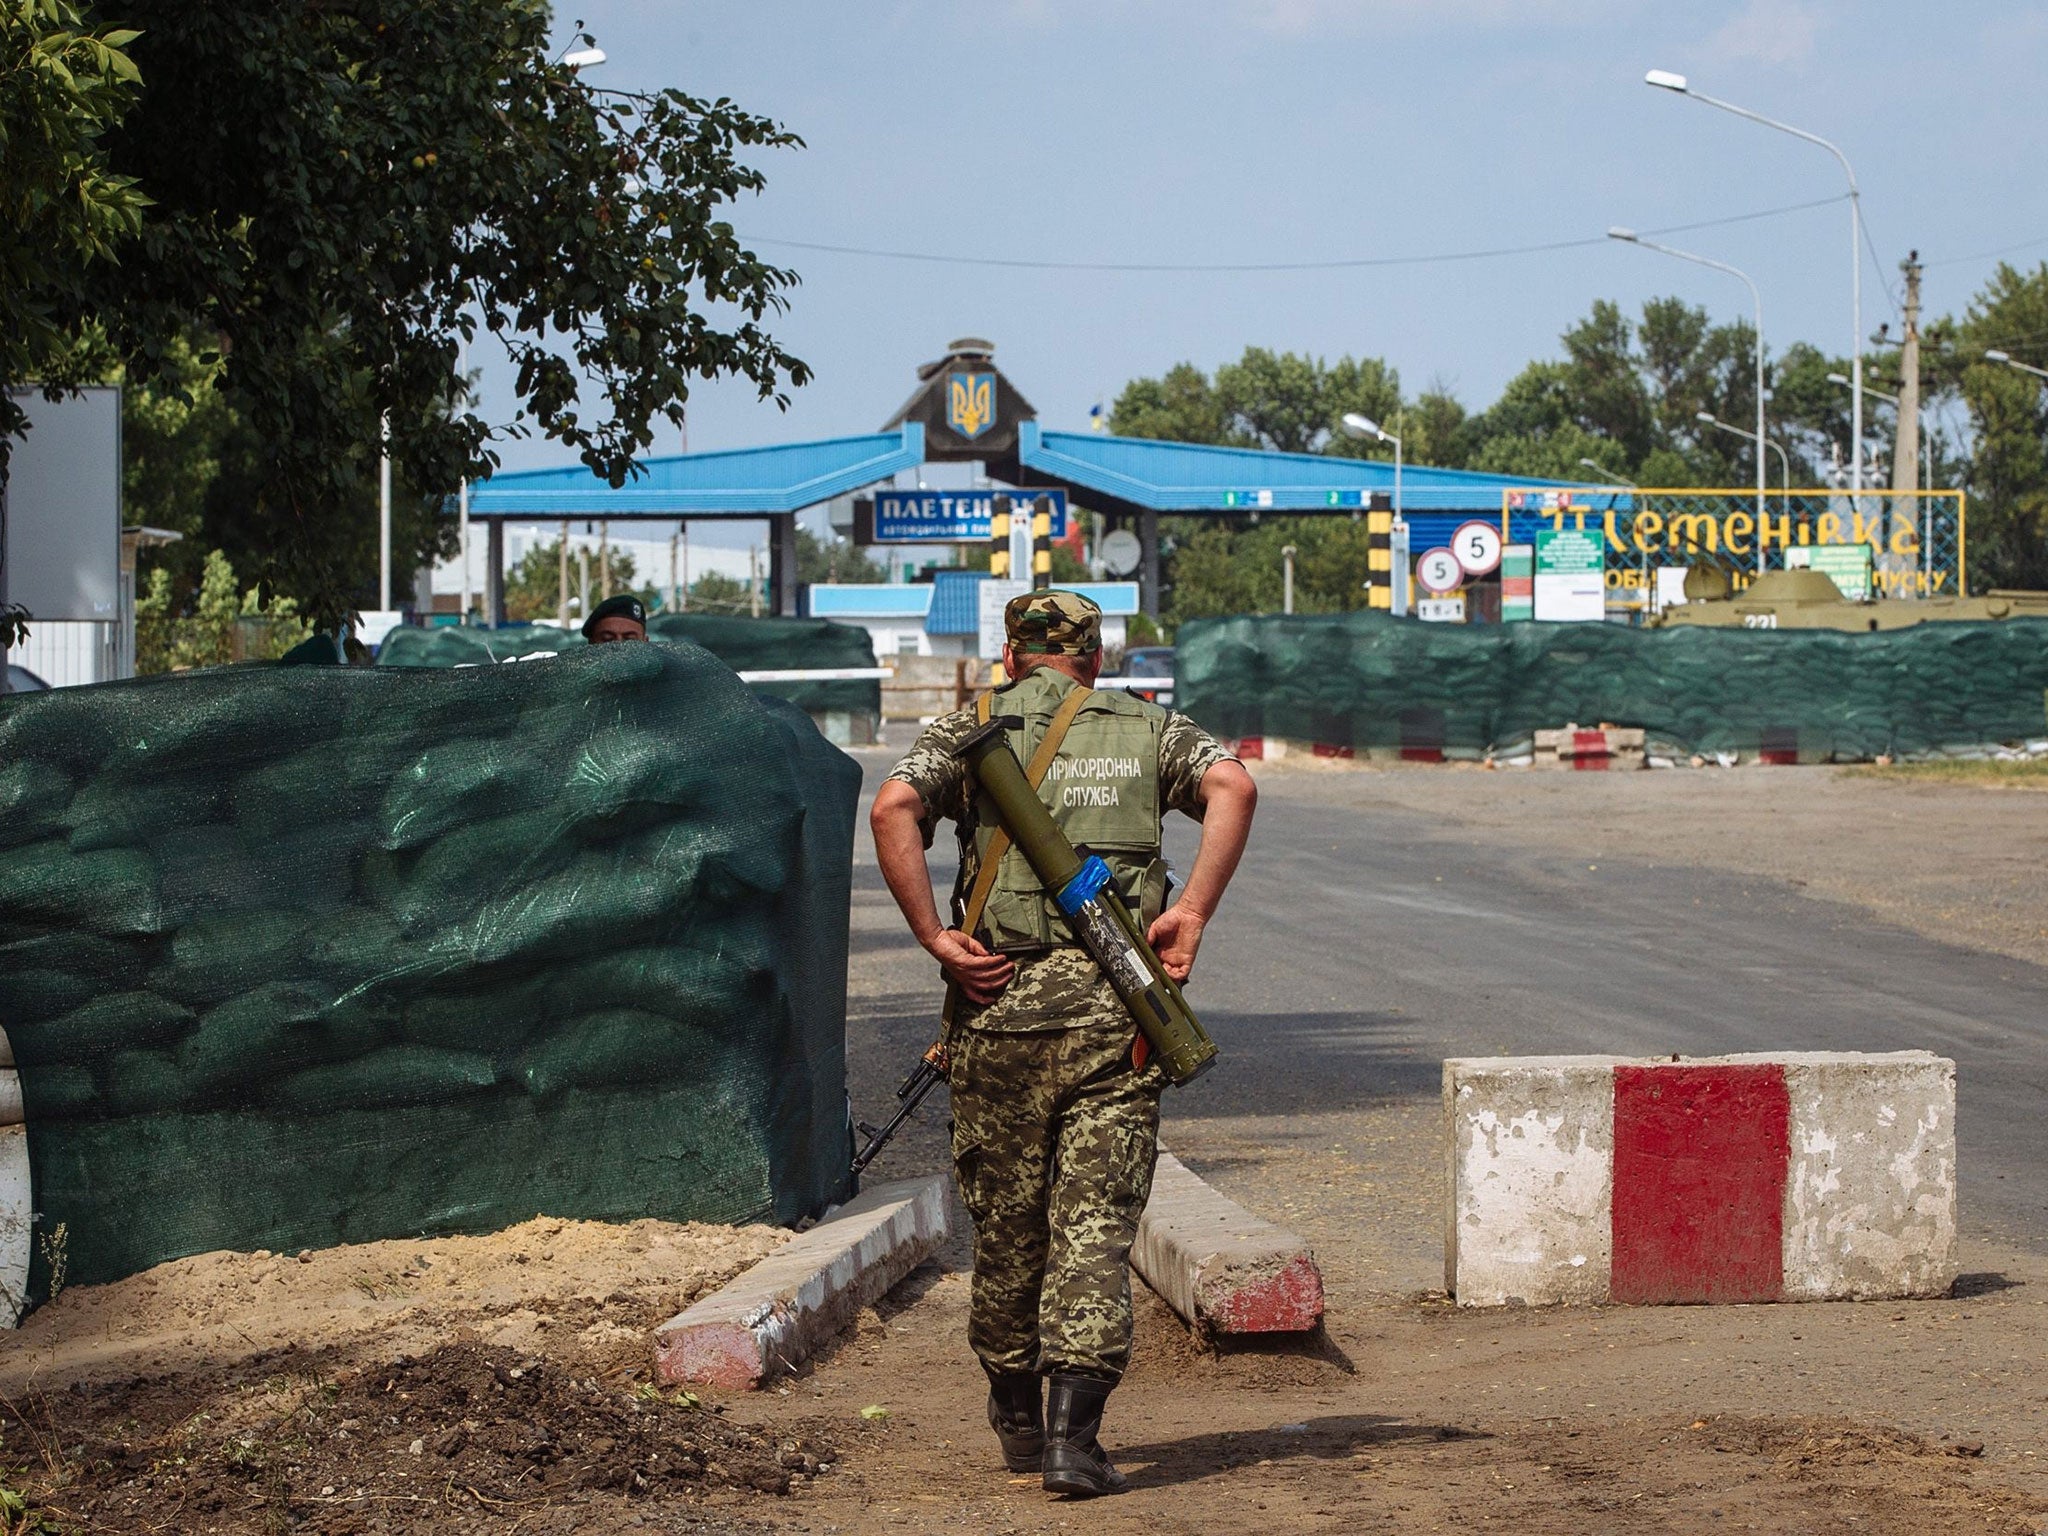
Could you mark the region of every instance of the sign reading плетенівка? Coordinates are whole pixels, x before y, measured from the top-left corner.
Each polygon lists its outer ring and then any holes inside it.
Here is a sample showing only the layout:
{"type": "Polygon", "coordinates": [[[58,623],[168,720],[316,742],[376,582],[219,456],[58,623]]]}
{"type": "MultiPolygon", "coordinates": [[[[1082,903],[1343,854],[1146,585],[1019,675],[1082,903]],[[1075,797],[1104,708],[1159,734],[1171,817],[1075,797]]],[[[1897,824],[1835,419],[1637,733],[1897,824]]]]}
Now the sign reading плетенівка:
{"type": "Polygon", "coordinates": [[[1067,525],[1066,493],[1062,490],[1021,490],[1007,493],[990,489],[967,490],[879,491],[874,497],[874,539],[875,543],[985,540],[991,537],[994,496],[1004,494],[1010,495],[1013,514],[1029,515],[1037,496],[1049,498],[1051,517],[1050,538],[1064,538],[1067,525]]]}

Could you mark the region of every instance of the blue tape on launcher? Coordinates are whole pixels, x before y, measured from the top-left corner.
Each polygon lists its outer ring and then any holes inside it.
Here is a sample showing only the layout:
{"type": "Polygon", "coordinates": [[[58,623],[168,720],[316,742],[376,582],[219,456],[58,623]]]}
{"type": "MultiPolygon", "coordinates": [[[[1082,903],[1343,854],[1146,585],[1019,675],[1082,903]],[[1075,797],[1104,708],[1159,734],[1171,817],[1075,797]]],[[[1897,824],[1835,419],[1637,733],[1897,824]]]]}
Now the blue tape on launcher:
{"type": "Polygon", "coordinates": [[[1056,899],[1063,913],[1071,917],[1111,882],[1111,870],[1100,856],[1090,856],[1059,893],[1056,899]]]}

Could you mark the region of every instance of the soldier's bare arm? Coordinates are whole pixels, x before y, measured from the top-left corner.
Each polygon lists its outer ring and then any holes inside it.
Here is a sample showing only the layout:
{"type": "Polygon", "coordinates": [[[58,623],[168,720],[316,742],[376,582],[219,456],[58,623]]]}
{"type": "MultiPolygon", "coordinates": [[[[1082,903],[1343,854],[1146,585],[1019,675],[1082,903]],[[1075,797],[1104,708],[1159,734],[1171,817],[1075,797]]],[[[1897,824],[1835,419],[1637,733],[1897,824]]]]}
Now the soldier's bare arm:
{"type": "Polygon", "coordinates": [[[1007,957],[990,951],[971,936],[943,926],[932,894],[921,826],[928,813],[919,792],[905,781],[890,779],[880,785],[869,817],[879,864],[885,880],[917,941],[933,956],[969,1001],[981,1006],[993,1001],[1010,982],[1016,967],[1007,957]]]}
{"type": "Polygon", "coordinates": [[[1235,759],[1217,762],[1202,775],[1199,791],[1203,831],[1196,860],[1180,899],[1152,924],[1146,936],[1174,981],[1184,982],[1190,974],[1206,923],[1211,919],[1237,867],[1247,843],[1257,801],[1256,783],[1235,759]]]}

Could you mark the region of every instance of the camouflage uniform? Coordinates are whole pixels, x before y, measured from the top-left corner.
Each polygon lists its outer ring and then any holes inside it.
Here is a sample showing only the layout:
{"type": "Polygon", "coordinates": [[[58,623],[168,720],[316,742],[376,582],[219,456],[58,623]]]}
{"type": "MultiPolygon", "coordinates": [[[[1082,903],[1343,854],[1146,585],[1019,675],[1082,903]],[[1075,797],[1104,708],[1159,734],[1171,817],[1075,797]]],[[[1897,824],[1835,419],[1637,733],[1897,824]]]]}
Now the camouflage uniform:
{"type": "MultiPolygon", "coordinates": [[[[1087,952],[1071,944],[1011,954],[1017,973],[1003,993],[984,1009],[961,1003],[949,1038],[956,1180],[976,1227],[970,1342],[991,1371],[1062,1373],[1116,1381],[1128,1362],[1132,1325],[1128,1254],[1151,1185],[1164,1074],[1155,1062],[1133,1069],[1134,1024],[1087,952]]],[[[976,877],[972,780],[951,749],[978,726],[972,710],[946,715],[925,731],[889,776],[911,785],[923,801],[925,846],[942,818],[959,824],[962,866],[958,891],[965,892],[976,877]]],[[[1231,754],[1185,716],[1168,715],[1160,729],[1158,772],[1159,807],[1199,815],[1201,777],[1231,754]]],[[[1076,627],[1055,607],[1050,645],[1076,627]]],[[[1035,593],[1011,605],[1039,604],[1073,595],[1035,593]]],[[[1013,645],[1020,630],[1014,614],[1009,625],[1013,645]]]]}

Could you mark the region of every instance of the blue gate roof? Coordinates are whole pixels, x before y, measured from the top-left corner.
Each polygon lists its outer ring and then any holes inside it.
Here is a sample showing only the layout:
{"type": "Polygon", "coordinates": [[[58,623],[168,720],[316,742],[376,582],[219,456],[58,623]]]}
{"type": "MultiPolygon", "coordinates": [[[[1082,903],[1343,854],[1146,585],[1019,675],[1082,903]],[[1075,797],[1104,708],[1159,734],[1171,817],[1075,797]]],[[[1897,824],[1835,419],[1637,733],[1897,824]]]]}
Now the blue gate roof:
{"type": "MultiPolygon", "coordinates": [[[[1212,446],[1084,433],[1044,431],[1035,420],[1020,425],[1019,458],[1025,469],[1141,507],[1166,512],[1308,510],[1355,507],[1374,494],[1394,492],[1394,462],[1212,446]]],[[[1511,488],[1577,487],[1577,483],[1409,465],[1402,472],[1402,509],[1471,511],[1499,516],[1503,492],[1511,488]]]]}
{"type": "Polygon", "coordinates": [[[794,512],[921,465],[924,455],[923,425],[908,422],[898,431],[757,448],[659,457],[640,461],[641,473],[616,490],[580,464],[570,468],[502,472],[472,488],[471,515],[482,517],[656,518],[766,515],[794,512]]]}

